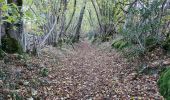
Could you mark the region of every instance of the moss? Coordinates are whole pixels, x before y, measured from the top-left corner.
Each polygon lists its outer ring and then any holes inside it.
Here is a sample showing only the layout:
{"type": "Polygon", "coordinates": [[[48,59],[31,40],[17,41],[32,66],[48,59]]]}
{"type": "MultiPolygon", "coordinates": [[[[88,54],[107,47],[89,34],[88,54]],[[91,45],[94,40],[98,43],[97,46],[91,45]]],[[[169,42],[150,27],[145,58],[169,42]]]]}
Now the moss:
{"type": "Polygon", "coordinates": [[[170,68],[167,69],[161,73],[160,79],[158,81],[159,91],[162,96],[168,100],[170,100],[170,68]]]}
{"type": "Polygon", "coordinates": [[[17,40],[13,38],[8,35],[4,35],[2,38],[2,50],[6,52],[7,53],[17,53],[21,54],[23,50],[22,51],[22,46],[20,44],[17,40]]]}

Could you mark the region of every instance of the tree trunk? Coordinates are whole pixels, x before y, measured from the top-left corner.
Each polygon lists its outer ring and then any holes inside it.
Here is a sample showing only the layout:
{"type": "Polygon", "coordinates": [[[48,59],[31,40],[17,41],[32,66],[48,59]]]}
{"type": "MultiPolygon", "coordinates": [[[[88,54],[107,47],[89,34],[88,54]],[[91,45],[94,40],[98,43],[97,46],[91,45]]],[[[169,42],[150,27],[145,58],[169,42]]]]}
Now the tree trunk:
{"type": "Polygon", "coordinates": [[[74,0],[74,9],[69,22],[65,29],[64,34],[66,32],[70,25],[72,21],[75,14],[76,8],[76,2],[78,1],[74,0]]]}
{"type": "MultiPolygon", "coordinates": [[[[6,34],[10,35],[20,42],[22,45],[22,40],[21,42],[22,38],[23,28],[23,23],[22,18],[23,14],[21,10],[22,8],[23,3],[22,0],[7,0],[7,3],[10,4],[14,3],[15,4],[18,6],[18,10],[20,15],[19,22],[14,25],[13,23],[7,23],[9,22],[5,23],[5,30],[6,34]],[[16,30],[13,29],[13,27],[16,27],[16,30]]],[[[10,12],[9,15],[11,15],[10,12]]]]}
{"type": "Polygon", "coordinates": [[[87,0],[84,0],[84,4],[80,12],[80,14],[77,26],[76,32],[74,37],[73,42],[78,42],[80,37],[80,31],[81,27],[84,14],[86,6],[87,0]]]}
{"type": "MultiPolygon", "coordinates": [[[[23,28],[22,13],[21,11],[22,7],[22,0],[7,0],[7,4],[10,5],[14,4],[18,7],[17,10],[20,15],[19,22],[16,23],[12,22],[11,23],[7,22],[4,23],[5,34],[10,40],[7,41],[12,41],[3,45],[2,49],[4,49],[4,50],[8,48],[8,45],[10,49],[6,50],[8,54],[9,53],[21,53],[23,52],[22,45],[23,47],[22,42],[23,44],[22,39],[23,28]],[[13,29],[14,26],[17,29],[13,29]]],[[[14,16],[12,12],[10,13],[11,12],[6,12],[10,15],[8,16],[14,16]]],[[[13,9],[12,7],[11,9],[13,9]]]]}
{"type": "MultiPolygon", "coordinates": [[[[1,17],[2,13],[1,9],[0,10],[0,49],[2,44],[1,41],[2,29],[2,15],[1,17]]],[[[0,2],[0,8],[1,8],[2,4],[0,2]]]]}
{"type": "Polygon", "coordinates": [[[103,30],[101,23],[101,21],[99,15],[99,14],[95,5],[94,0],[91,0],[92,3],[96,13],[97,19],[99,24],[100,30],[101,33],[103,30]]]}
{"type": "Polygon", "coordinates": [[[65,28],[65,22],[66,18],[65,14],[67,9],[67,0],[62,1],[64,2],[60,2],[62,3],[61,6],[62,4],[61,8],[63,6],[64,7],[62,12],[61,19],[61,27],[59,28],[61,28],[58,39],[59,39],[64,32],[65,28]]]}

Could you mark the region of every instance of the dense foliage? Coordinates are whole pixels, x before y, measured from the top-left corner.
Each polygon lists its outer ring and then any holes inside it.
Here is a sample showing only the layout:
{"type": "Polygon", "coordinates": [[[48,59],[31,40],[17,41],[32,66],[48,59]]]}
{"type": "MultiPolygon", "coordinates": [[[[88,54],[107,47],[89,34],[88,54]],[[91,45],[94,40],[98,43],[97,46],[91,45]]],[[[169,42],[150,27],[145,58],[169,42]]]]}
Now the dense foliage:
{"type": "MultiPolygon", "coordinates": [[[[136,48],[138,48],[141,53],[145,53],[144,52],[153,50],[155,47],[162,46],[162,42],[167,38],[165,35],[165,34],[169,34],[168,31],[163,32],[162,29],[164,28],[162,27],[166,25],[166,22],[164,22],[164,18],[166,15],[167,17],[167,13],[162,10],[163,2],[158,0],[156,1],[154,1],[148,4],[144,2],[141,8],[132,7],[129,9],[129,13],[127,16],[124,31],[123,29],[123,33],[124,39],[130,42],[131,46],[136,46],[136,48]],[[164,14],[164,17],[163,16],[164,14]]],[[[132,49],[131,51],[133,51],[132,49]]]]}
{"type": "Polygon", "coordinates": [[[98,33],[89,31],[89,35],[91,39],[95,39],[92,41],[100,40],[103,42],[113,40],[112,47],[116,48],[120,51],[121,51],[125,52],[126,56],[130,56],[132,57],[142,55],[149,51],[149,52],[153,50],[158,47],[160,47],[166,50],[168,50],[169,46],[169,41],[168,43],[169,37],[169,15],[170,17],[169,9],[169,5],[167,0],[156,0],[152,1],[140,0],[119,0],[121,1],[114,0],[116,1],[104,0],[106,1],[101,0],[95,1],[97,0],[91,0],[96,14],[96,19],[98,19],[98,24],[99,29],[98,33]],[[92,38],[93,35],[96,38],[92,38]]]}
{"type": "Polygon", "coordinates": [[[159,85],[161,95],[162,95],[168,100],[170,99],[170,68],[167,69],[162,73],[158,82],[158,87],[159,85]]]}

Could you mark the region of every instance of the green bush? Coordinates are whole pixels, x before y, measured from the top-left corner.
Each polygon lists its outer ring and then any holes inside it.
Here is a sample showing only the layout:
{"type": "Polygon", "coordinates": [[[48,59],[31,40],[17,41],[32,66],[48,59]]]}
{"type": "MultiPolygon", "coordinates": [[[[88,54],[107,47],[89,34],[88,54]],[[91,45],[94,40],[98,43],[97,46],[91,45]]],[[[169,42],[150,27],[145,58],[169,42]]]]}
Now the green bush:
{"type": "MultiPolygon", "coordinates": [[[[152,51],[156,48],[162,46],[161,43],[164,37],[163,32],[160,31],[160,32],[157,30],[162,30],[162,24],[165,24],[165,22],[160,21],[160,17],[155,17],[153,16],[157,16],[161,13],[161,9],[160,6],[161,6],[163,2],[160,0],[154,0],[154,1],[147,4],[147,2],[143,2],[146,7],[142,7],[139,9],[135,7],[137,6],[131,7],[128,10],[129,13],[127,14],[125,23],[123,28],[121,32],[122,35],[125,40],[129,42],[130,45],[133,45],[134,49],[133,51],[134,51],[135,55],[139,56],[144,53],[152,51]]],[[[129,51],[131,51],[131,47],[130,50],[126,50],[129,51]]],[[[131,53],[133,54],[133,52],[131,53]]]]}
{"type": "Polygon", "coordinates": [[[45,77],[48,76],[49,72],[50,71],[46,68],[42,68],[40,72],[41,76],[45,77]]]}
{"type": "Polygon", "coordinates": [[[22,53],[22,47],[17,40],[13,38],[8,35],[4,35],[2,38],[2,50],[6,52],[7,53],[22,53]]]}
{"type": "Polygon", "coordinates": [[[157,43],[157,39],[152,36],[147,37],[145,39],[145,43],[146,47],[153,45],[157,43]]]}
{"type": "Polygon", "coordinates": [[[124,56],[128,58],[129,59],[135,57],[143,57],[143,56],[145,53],[145,49],[141,48],[138,46],[130,45],[132,46],[129,46],[125,49],[123,51],[124,56]]]}
{"type": "Polygon", "coordinates": [[[117,40],[113,41],[112,46],[114,48],[121,50],[126,47],[128,46],[128,42],[123,40],[124,39],[119,39],[121,40],[117,40]]]}
{"type": "Polygon", "coordinates": [[[158,81],[159,91],[162,96],[168,100],[170,100],[170,68],[167,68],[166,70],[162,72],[160,77],[158,81]]]}

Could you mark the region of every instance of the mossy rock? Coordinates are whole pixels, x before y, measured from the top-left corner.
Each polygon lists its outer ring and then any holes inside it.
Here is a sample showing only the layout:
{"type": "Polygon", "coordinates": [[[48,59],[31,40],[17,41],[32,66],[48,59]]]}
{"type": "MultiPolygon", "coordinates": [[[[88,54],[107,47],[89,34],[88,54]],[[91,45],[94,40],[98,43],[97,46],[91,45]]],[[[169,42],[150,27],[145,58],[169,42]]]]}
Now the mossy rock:
{"type": "Polygon", "coordinates": [[[167,68],[166,70],[162,72],[160,77],[158,81],[159,91],[162,96],[167,100],[170,100],[170,68],[167,68]]]}
{"type": "Polygon", "coordinates": [[[4,52],[12,54],[13,53],[17,53],[21,54],[23,52],[22,47],[18,41],[17,40],[13,38],[8,35],[4,35],[2,38],[2,49],[4,52]]]}

